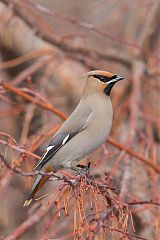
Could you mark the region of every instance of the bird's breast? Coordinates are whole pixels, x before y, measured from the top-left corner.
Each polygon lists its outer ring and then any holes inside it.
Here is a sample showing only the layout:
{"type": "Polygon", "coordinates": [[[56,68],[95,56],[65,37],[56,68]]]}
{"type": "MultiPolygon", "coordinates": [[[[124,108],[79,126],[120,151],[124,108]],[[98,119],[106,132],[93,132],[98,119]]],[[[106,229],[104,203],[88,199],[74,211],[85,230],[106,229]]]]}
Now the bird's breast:
{"type": "Polygon", "coordinates": [[[90,121],[88,124],[88,132],[92,137],[97,138],[97,142],[99,139],[100,144],[104,142],[108,136],[110,132],[112,126],[113,114],[112,105],[110,99],[110,98],[101,98],[96,101],[96,104],[92,105],[92,113],[90,121]]]}

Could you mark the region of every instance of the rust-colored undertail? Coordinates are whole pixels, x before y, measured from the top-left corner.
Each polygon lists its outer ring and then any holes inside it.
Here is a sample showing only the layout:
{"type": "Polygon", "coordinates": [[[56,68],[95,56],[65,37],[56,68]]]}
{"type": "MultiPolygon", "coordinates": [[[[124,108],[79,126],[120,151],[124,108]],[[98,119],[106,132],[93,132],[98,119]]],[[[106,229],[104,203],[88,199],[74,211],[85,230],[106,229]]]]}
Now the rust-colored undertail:
{"type": "MultiPolygon", "coordinates": [[[[32,187],[32,189],[28,197],[25,201],[23,207],[29,206],[33,199],[37,191],[46,183],[49,178],[50,177],[46,176],[38,175],[32,187]]],[[[44,172],[48,173],[51,172],[56,172],[55,169],[54,170],[52,166],[48,166],[45,170],[44,172]]]]}

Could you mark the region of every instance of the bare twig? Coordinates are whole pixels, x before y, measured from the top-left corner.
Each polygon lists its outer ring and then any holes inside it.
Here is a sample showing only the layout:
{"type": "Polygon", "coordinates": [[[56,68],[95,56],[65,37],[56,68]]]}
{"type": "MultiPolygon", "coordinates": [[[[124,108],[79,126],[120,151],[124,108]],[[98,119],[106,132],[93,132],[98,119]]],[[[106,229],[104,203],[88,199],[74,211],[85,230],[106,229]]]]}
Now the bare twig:
{"type": "Polygon", "coordinates": [[[48,203],[50,204],[44,204],[33,214],[29,217],[19,226],[14,230],[11,234],[4,238],[4,240],[16,240],[20,238],[22,235],[36,224],[40,222],[47,214],[51,209],[53,206],[52,202],[48,203]]]}
{"type": "Polygon", "coordinates": [[[42,108],[54,113],[62,119],[66,119],[66,115],[64,114],[60,111],[51,105],[45,104],[39,101],[28,94],[24,93],[21,89],[13,86],[6,82],[1,82],[1,85],[6,89],[13,92],[14,93],[33,103],[42,108]]]}
{"type": "Polygon", "coordinates": [[[135,151],[134,151],[126,146],[126,145],[121,144],[114,140],[113,138],[109,137],[107,141],[113,145],[114,146],[122,150],[123,150],[130,155],[145,163],[146,164],[156,171],[158,173],[160,173],[160,167],[157,165],[153,163],[152,159],[148,159],[144,157],[135,151]]]}

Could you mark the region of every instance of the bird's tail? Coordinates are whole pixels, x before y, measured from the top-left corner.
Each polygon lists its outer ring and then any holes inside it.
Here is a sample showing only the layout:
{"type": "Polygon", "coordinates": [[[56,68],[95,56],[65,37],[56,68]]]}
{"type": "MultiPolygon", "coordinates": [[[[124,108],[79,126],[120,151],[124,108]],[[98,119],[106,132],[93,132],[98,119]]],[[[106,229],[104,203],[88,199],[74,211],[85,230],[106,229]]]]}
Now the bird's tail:
{"type": "Polygon", "coordinates": [[[30,204],[32,201],[34,197],[34,196],[39,189],[44,185],[48,178],[47,176],[38,175],[32,187],[32,189],[29,195],[24,203],[23,207],[24,206],[25,207],[29,205],[30,205],[30,204]]]}
{"type": "MultiPolygon", "coordinates": [[[[32,189],[29,195],[25,201],[23,207],[29,206],[33,199],[36,193],[46,182],[49,178],[49,176],[38,175],[32,187],[32,189]]],[[[51,170],[51,167],[49,167],[45,169],[45,172],[55,172],[57,171],[53,171],[53,167],[51,170]]]]}

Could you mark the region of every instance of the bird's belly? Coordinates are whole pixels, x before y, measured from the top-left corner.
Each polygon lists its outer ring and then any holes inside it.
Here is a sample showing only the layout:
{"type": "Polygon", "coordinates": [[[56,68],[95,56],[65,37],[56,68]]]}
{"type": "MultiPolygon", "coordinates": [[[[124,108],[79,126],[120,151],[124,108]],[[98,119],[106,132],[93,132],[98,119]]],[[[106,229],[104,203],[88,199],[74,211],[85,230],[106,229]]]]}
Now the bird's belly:
{"type": "Polygon", "coordinates": [[[87,131],[84,130],[68,142],[54,155],[51,161],[52,161],[53,166],[57,169],[65,167],[71,167],[77,165],[80,160],[81,160],[97,149],[107,138],[110,132],[111,126],[111,124],[107,124],[104,128],[100,128],[95,126],[95,131],[89,131],[89,129],[87,129],[87,131]]]}

